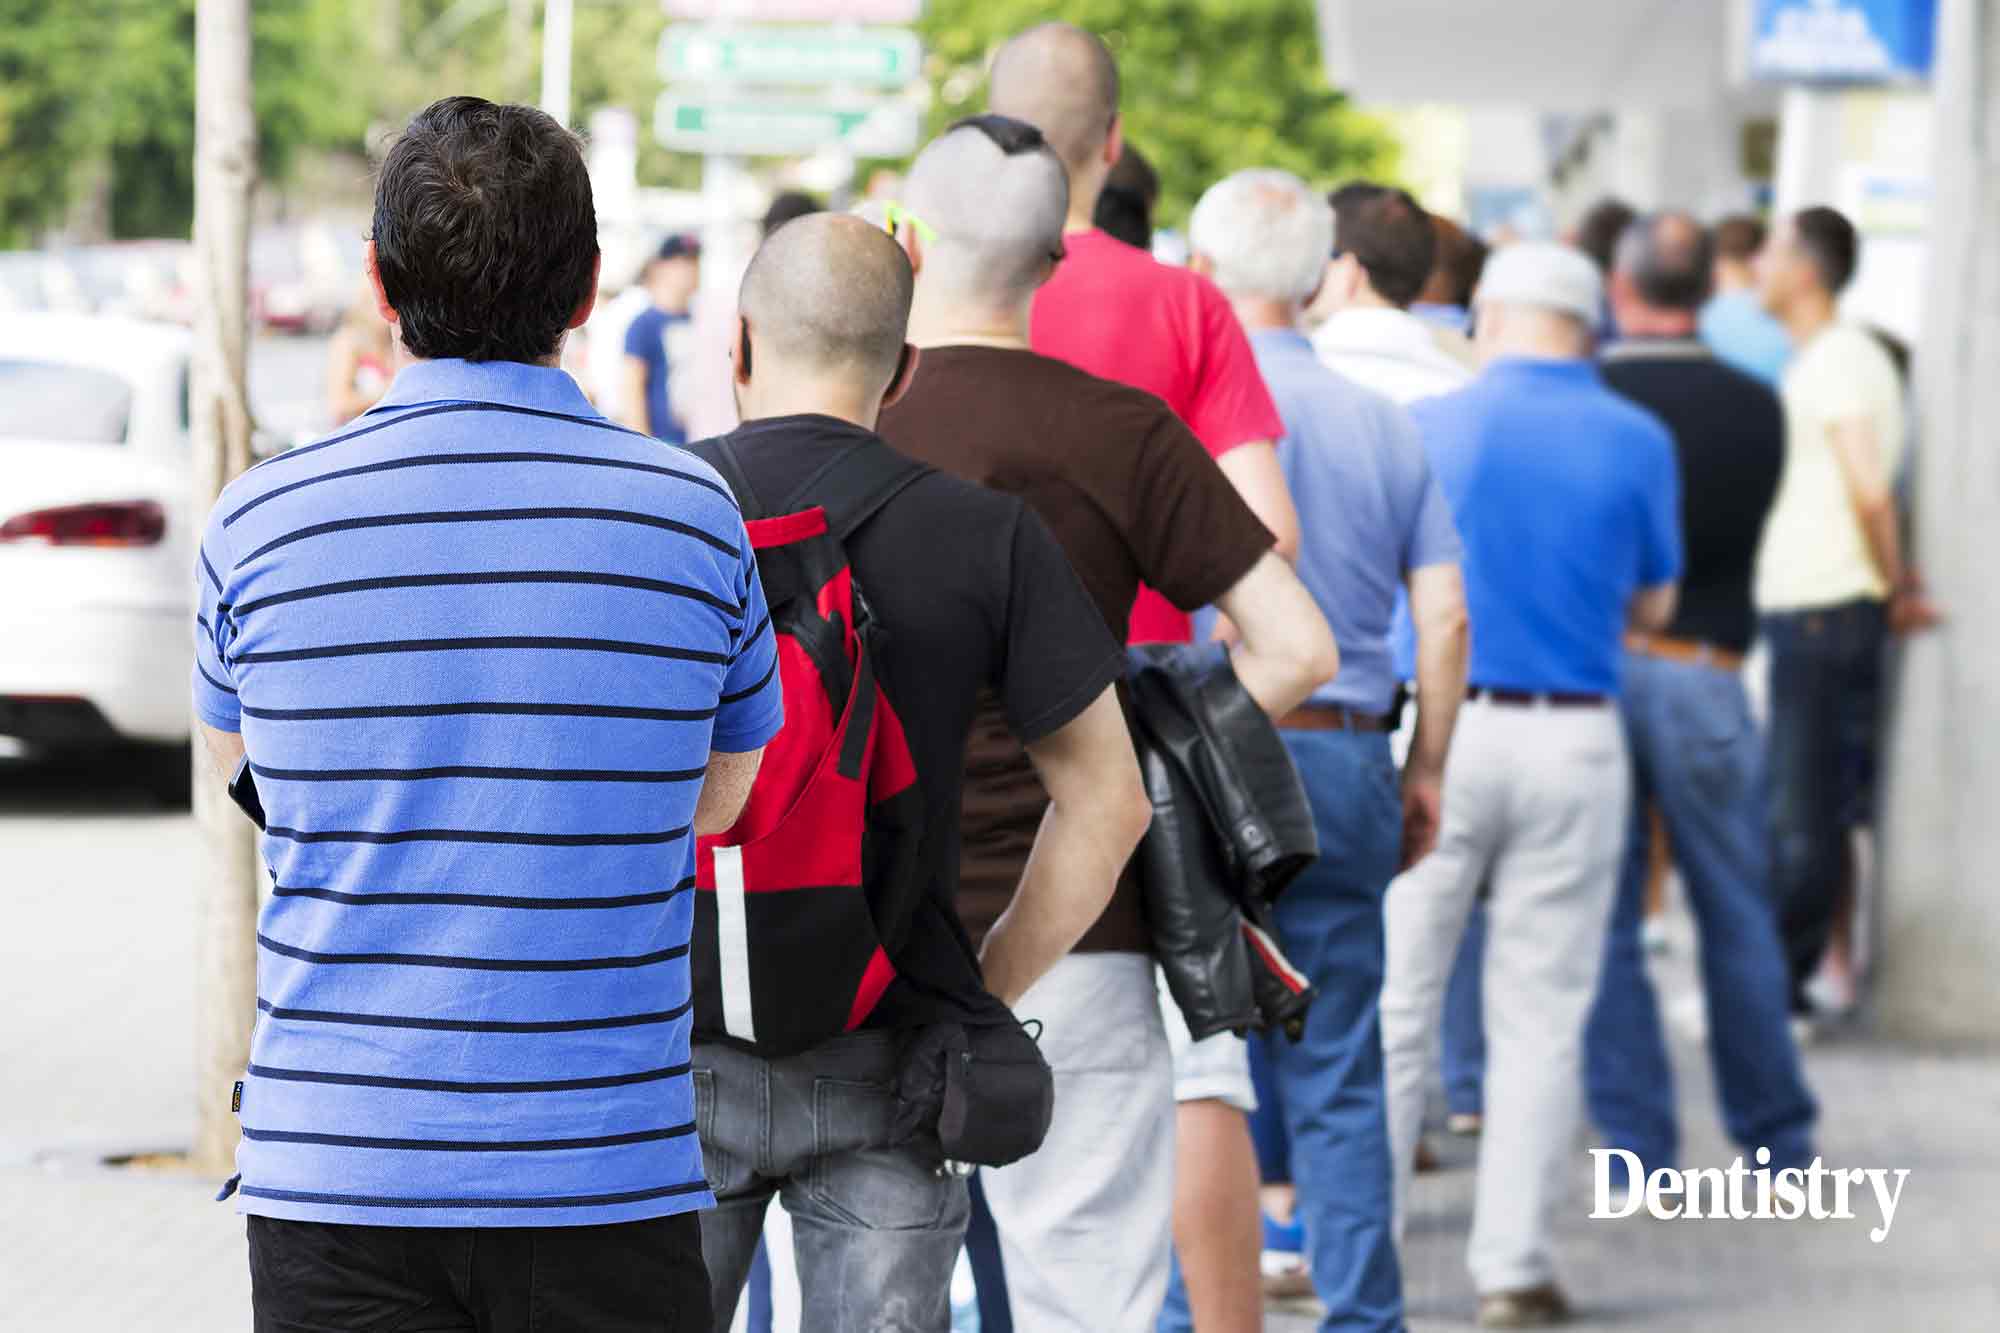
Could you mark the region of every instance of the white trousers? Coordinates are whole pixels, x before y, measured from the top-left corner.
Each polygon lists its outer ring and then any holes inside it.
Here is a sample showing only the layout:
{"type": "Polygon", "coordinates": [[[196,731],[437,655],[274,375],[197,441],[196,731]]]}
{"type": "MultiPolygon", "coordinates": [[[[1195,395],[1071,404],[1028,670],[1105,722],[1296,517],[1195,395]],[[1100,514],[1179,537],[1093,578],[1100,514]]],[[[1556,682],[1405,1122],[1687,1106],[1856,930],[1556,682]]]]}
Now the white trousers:
{"type": "Polygon", "coordinates": [[[1422,1122],[1427,1072],[1435,1066],[1444,994],[1470,907],[1482,885],[1490,885],[1483,991],[1487,1052],[1484,1116],[1468,1264],[1481,1293],[1519,1289],[1554,1280],[1547,1230],[1573,1160],[1581,1107],[1581,1038],[1595,995],[1629,818],[1630,769],[1618,713],[1614,707],[1557,708],[1474,701],[1460,713],[1446,772],[1442,829],[1436,852],[1392,882],[1385,901],[1386,963],[1381,1012],[1398,1235],[1407,1216],[1413,1157],[1422,1122]]]}
{"type": "Polygon", "coordinates": [[[1170,1267],[1174,1142],[1173,1074],[1150,958],[1130,952],[1069,955],[1030,989],[1014,1007],[1018,1017],[1043,1023],[1040,1048],[1054,1070],[1054,1114],[1049,1134],[1037,1153],[1008,1167],[981,1171],[981,1182],[999,1232],[1014,1326],[1028,1333],[1151,1333],[1162,1307],[1170,1267]]]}

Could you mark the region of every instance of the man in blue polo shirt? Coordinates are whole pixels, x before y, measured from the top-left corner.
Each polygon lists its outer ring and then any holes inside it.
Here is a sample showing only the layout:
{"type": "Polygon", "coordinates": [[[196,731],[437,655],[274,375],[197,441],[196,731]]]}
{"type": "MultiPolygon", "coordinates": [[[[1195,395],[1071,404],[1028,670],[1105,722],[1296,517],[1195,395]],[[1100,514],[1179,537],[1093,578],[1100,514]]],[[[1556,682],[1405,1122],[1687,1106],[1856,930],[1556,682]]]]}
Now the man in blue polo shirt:
{"type": "MultiPolygon", "coordinates": [[[[1250,1041],[1258,1098],[1253,1121],[1265,1181],[1291,1181],[1310,1250],[1311,1280],[1327,1310],[1322,1329],[1395,1332],[1403,1327],[1402,1285],[1393,1232],[1378,1006],[1383,967],[1383,895],[1400,867],[1425,852],[1436,837],[1446,752],[1465,679],[1466,623],[1457,534],[1413,423],[1402,407],[1325,367],[1298,325],[1324,271],[1335,228],[1333,207],[1289,172],[1252,170],[1236,173],[1204,193],[1189,223],[1196,264],[1230,298],[1285,425],[1278,452],[1304,531],[1297,570],[1343,646],[1340,673],[1278,723],[1311,799],[1323,855],[1288,890],[1275,910],[1280,946],[1320,990],[1299,1042],[1267,1033],[1250,1041]],[[1420,681],[1427,701],[1400,780],[1390,750],[1396,687],[1388,637],[1399,588],[1407,584],[1418,632],[1420,681]]],[[[1176,1287],[1161,1330],[1190,1328],[1176,1287]]]]}
{"type": "Polygon", "coordinates": [[[212,755],[230,770],[244,753],[269,822],[262,847],[275,887],[259,921],[258,1018],[241,1096],[240,1203],[248,1228],[256,1328],[710,1328],[712,1319],[695,1210],[710,1206],[688,1072],[692,837],[733,823],[782,712],[770,626],[738,507],[710,468],[600,417],[557,364],[565,334],[591,311],[599,253],[590,187],[577,139],[540,111],[457,96],[423,110],[384,159],[367,262],[382,313],[397,329],[405,365],[382,403],[337,436],[270,460],[228,486],[209,521],[199,561],[195,701],[212,755]]]}
{"type": "Polygon", "coordinates": [[[1406,1216],[1409,1172],[1447,978],[1476,892],[1490,885],[1484,988],[1488,1049],[1484,1132],[1469,1257],[1484,1326],[1521,1327],[1558,1322],[1568,1311],[1549,1253],[1547,1229],[1574,1146],[1583,1031],[1596,989],[1629,813],[1628,754],[1615,705],[1626,626],[1657,632],[1670,620],[1681,562],[1678,480],[1672,439],[1657,419],[1606,388],[1589,356],[1603,288],[1595,266],[1568,247],[1527,243],[1497,252],[1477,289],[1477,339],[1485,369],[1469,387],[1412,408],[1465,545],[1464,572],[1473,636],[1468,702],[1460,714],[1445,774],[1443,828],[1435,851],[1395,881],[1386,899],[1387,967],[1381,1004],[1397,1201],[1406,1216]]]}

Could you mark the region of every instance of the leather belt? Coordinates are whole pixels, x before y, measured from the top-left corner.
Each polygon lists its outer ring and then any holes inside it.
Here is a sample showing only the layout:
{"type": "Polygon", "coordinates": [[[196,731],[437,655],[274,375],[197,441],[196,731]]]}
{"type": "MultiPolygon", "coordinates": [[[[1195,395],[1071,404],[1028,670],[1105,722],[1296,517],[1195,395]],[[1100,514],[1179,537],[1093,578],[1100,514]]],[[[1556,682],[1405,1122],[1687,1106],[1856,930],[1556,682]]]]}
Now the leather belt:
{"type": "Polygon", "coordinates": [[[1480,686],[1474,685],[1467,690],[1467,699],[1513,706],[1530,706],[1543,705],[1554,708],[1588,708],[1606,706],[1610,701],[1610,695],[1596,693],[1554,691],[1540,692],[1480,686]]]}
{"type": "Polygon", "coordinates": [[[1627,652],[1682,664],[1710,666],[1729,672],[1741,672],[1745,663],[1745,654],[1706,642],[1629,631],[1623,641],[1627,652]]]}
{"type": "Polygon", "coordinates": [[[1361,714],[1341,705],[1309,702],[1277,720],[1276,725],[1282,729],[1317,731],[1340,731],[1384,733],[1392,730],[1388,716],[1361,714]]]}

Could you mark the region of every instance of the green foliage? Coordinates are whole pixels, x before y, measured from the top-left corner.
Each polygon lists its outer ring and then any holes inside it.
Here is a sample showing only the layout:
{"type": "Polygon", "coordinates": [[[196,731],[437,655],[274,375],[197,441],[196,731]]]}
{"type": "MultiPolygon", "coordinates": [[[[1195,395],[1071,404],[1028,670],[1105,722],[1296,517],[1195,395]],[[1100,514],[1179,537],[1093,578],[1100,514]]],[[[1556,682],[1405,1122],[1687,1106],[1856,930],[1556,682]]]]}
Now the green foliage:
{"type": "Polygon", "coordinates": [[[1234,170],[1251,166],[1281,166],[1318,185],[1361,174],[1389,174],[1395,165],[1395,143],[1384,125],[1358,112],[1325,80],[1311,0],[1069,0],[1054,9],[1040,0],[929,0],[922,24],[934,94],[930,130],[984,108],[986,68],[994,51],[1011,35],[1051,17],[1064,19],[1103,35],[1120,64],[1125,136],[1141,148],[1161,176],[1160,222],[1180,222],[1204,188],[1234,170]]]}
{"type": "MultiPolygon", "coordinates": [[[[21,244],[62,216],[78,192],[108,173],[112,228],[117,235],[185,235],[191,221],[194,135],[194,0],[0,0],[0,243],[21,244]]],[[[257,0],[253,8],[253,69],[262,166],[269,175],[282,178],[298,150],[307,146],[360,148],[374,96],[365,49],[366,6],[342,0],[257,0]]]]}

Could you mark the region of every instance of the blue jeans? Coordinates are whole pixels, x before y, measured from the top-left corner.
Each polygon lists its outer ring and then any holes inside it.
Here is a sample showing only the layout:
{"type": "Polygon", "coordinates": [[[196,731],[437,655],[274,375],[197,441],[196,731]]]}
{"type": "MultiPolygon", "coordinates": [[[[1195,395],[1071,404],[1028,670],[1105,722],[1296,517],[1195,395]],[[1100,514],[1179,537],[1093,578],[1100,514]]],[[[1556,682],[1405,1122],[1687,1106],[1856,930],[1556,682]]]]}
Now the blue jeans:
{"type": "MultiPolygon", "coordinates": [[[[1378,1007],[1384,967],[1383,897],[1400,864],[1401,808],[1398,777],[1385,735],[1339,731],[1287,731],[1282,733],[1310,797],[1320,844],[1320,858],[1287,888],[1274,910],[1278,941],[1288,957],[1320,988],[1298,1044],[1277,1033],[1252,1036],[1253,1067],[1264,1064],[1271,1101],[1281,1118],[1314,1287],[1328,1311],[1322,1330],[1400,1330],[1403,1326],[1402,1280],[1393,1231],[1392,1188],[1378,1007]]],[[[1176,1282],[1160,1325],[1161,1333],[1190,1327],[1176,1282]]],[[[1259,1154],[1262,1162],[1276,1150],[1268,1114],[1260,1105],[1259,1154]]]]}
{"type": "Polygon", "coordinates": [[[1698,934],[1702,981],[1709,1017],[1710,1055],[1725,1128],[1746,1153],[1769,1146],[1773,1169],[1809,1163],[1816,1104],[1806,1085],[1788,1021],[1785,959],[1768,891],[1769,858],[1760,744],[1740,678],[1718,668],[1630,654],[1625,661],[1621,705],[1634,771],[1632,829],[1607,945],[1599,992],[1586,1033],[1585,1080],[1591,1112],[1608,1145],[1631,1150],[1650,1168],[1674,1165],[1679,1147],[1672,1076],[1655,994],[1644,969],[1641,929],[1649,842],[1646,806],[1658,804],[1698,934]]]}
{"type": "Polygon", "coordinates": [[[800,1055],[770,1061],[723,1044],[698,1044],[693,1051],[697,1127],[717,1207],[701,1216],[701,1235],[714,1301],[715,1327],[728,1328],[752,1265],[769,1201],[779,1195],[792,1219],[801,1297],[815,1333],[866,1333],[892,1313],[898,1327],[946,1330],[951,1324],[949,1285],[967,1223],[968,1203],[965,1181],[936,1175],[936,1160],[913,1147],[890,1147],[902,1037],[895,1032],[861,1032],[840,1037],[800,1055]]]}
{"type": "Polygon", "coordinates": [[[1850,831],[1871,819],[1887,627],[1884,605],[1873,601],[1857,601],[1827,608],[1766,615],[1762,629],[1770,651],[1770,745],[1772,878],[1789,965],[1794,1009],[1805,1011],[1803,988],[1820,964],[1849,874],[1848,848],[1850,831]]]}

